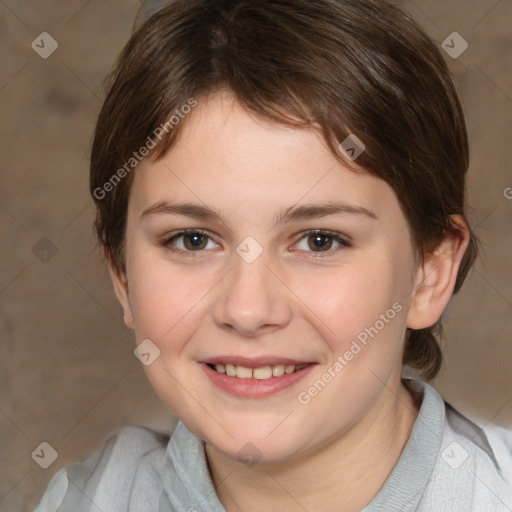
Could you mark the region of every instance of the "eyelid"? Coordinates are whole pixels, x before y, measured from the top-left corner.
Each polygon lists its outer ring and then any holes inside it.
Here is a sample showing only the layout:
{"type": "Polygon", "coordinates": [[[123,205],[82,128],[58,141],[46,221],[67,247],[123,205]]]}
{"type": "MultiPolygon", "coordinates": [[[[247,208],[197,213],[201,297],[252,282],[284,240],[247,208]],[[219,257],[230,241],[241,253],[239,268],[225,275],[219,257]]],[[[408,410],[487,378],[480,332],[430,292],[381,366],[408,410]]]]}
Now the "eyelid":
{"type": "MultiPolygon", "coordinates": [[[[339,243],[340,247],[334,249],[330,249],[326,251],[302,251],[314,255],[313,258],[325,257],[330,256],[342,249],[351,247],[351,239],[346,235],[336,232],[324,229],[311,229],[299,233],[295,238],[294,246],[298,244],[302,239],[315,234],[326,235],[339,243]]],[[[175,253],[182,254],[187,256],[196,257],[197,254],[207,252],[206,250],[191,251],[189,250],[185,251],[172,246],[171,242],[176,239],[188,234],[199,234],[204,236],[219,245],[208,231],[198,228],[191,228],[189,229],[181,230],[173,234],[164,236],[160,242],[161,246],[175,253]]],[[[293,249],[294,253],[298,249],[293,249]]]]}
{"type": "Polygon", "coordinates": [[[351,246],[351,239],[346,235],[336,232],[324,229],[312,229],[299,233],[297,241],[294,245],[295,245],[303,239],[309,236],[317,234],[326,236],[338,242],[342,246],[334,249],[330,249],[326,251],[305,251],[312,254],[316,254],[321,257],[323,254],[330,255],[337,252],[341,248],[347,248],[351,246]]]}
{"type": "Polygon", "coordinates": [[[191,256],[196,257],[196,255],[202,252],[206,252],[205,250],[195,251],[185,251],[172,246],[172,241],[185,235],[190,234],[199,234],[207,238],[212,241],[218,245],[213,238],[210,233],[202,229],[196,228],[191,228],[189,229],[181,230],[175,233],[168,235],[166,235],[160,240],[159,245],[175,253],[187,255],[191,256]]]}

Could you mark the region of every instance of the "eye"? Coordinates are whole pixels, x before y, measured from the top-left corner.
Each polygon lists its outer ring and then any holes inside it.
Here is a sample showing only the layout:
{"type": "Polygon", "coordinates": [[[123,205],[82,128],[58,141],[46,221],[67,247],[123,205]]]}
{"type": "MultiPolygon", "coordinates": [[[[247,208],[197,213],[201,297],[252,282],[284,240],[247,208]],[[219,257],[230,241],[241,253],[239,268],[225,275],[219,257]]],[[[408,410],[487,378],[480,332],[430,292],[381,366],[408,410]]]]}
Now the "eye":
{"type": "MultiPolygon", "coordinates": [[[[301,240],[306,240],[306,252],[320,253],[329,253],[326,255],[330,255],[336,251],[345,248],[350,247],[350,243],[339,235],[339,234],[323,230],[312,230],[303,234],[301,240]],[[332,249],[333,240],[340,245],[336,249],[332,249]],[[308,251],[309,248],[313,251],[308,251]]],[[[323,257],[323,254],[318,254],[313,257],[323,257]]]]}
{"type": "MultiPolygon", "coordinates": [[[[186,230],[178,233],[169,238],[165,239],[160,244],[173,252],[184,254],[192,252],[201,252],[207,245],[207,240],[212,238],[207,233],[201,230],[186,230]],[[181,244],[183,248],[178,248],[173,245],[178,239],[183,239],[181,244]]],[[[213,243],[216,247],[217,244],[213,243]]]]}
{"type": "MultiPolygon", "coordinates": [[[[184,230],[176,234],[161,241],[160,245],[176,253],[195,257],[197,255],[189,253],[201,252],[208,247],[208,239],[213,243],[214,248],[218,246],[205,231],[199,230],[184,230]],[[182,238],[181,244],[176,243],[182,238]],[[182,247],[175,247],[180,244],[182,247]]],[[[350,247],[350,243],[339,235],[340,234],[322,230],[312,230],[302,234],[301,240],[306,240],[306,249],[298,247],[305,252],[322,253],[329,255],[340,249],[350,247]],[[339,244],[338,248],[332,249],[333,241],[339,244]]],[[[323,255],[319,254],[314,257],[323,257],[323,255]]]]}

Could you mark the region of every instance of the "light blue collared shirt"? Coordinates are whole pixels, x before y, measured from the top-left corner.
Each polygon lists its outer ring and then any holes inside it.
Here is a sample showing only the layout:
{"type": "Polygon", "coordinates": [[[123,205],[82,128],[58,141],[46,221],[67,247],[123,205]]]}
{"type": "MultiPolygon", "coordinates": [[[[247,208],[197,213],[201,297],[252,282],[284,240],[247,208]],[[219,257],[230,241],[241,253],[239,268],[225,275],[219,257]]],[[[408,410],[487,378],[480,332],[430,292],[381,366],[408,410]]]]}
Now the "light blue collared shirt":
{"type": "MultiPolygon", "coordinates": [[[[397,464],[378,493],[361,512],[512,512],[512,432],[492,424],[482,430],[442,400],[434,388],[424,382],[413,380],[409,381],[423,397],[419,413],[409,439],[397,464]]],[[[43,497],[34,512],[226,512],[216,494],[208,468],[203,442],[191,433],[180,421],[171,437],[137,426],[124,426],[97,451],[84,461],[62,468],[53,476],[43,497]]]]}

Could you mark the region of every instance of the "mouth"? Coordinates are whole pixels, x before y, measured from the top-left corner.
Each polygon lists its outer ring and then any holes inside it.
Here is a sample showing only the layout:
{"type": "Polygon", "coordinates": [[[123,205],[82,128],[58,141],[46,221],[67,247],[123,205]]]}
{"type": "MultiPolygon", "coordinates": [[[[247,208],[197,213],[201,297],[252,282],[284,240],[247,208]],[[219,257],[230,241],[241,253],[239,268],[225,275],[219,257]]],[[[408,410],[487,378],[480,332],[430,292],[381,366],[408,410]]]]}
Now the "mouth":
{"type": "Polygon", "coordinates": [[[199,362],[209,379],[217,388],[231,395],[244,398],[264,398],[278,393],[293,386],[304,378],[318,364],[288,359],[276,358],[265,358],[251,359],[240,357],[235,359],[230,357],[221,357],[199,362]]]}
{"type": "Polygon", "coordinates": [[[206,363],[208,367],[220,374],[224,374],[230,377],[234,377],[240,379],[250,379],[265,380],[282,377],[284,375],[290,375],[302,370],[312,363],[298,364],[284,364],[264,365],[252,368],[248,366],[239,365],[232,363],[206,363]]]}

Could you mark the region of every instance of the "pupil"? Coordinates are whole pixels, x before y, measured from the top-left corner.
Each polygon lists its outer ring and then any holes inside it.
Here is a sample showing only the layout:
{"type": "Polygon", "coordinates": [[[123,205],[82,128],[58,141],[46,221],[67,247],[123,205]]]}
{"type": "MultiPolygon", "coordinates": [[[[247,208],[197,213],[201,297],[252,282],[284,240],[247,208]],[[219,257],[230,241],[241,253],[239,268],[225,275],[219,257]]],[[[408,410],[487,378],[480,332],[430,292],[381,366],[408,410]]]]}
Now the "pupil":
{"type": "MultiPolygon", "coordinates": [[[[329,243],[330,235],[313,235],[314,243],[309,246],[314,249],[322,249],[328,250],[331,243],[329,243]]],[[[204,244],[204,240],[200,240],[205,237],[200,234],[190,234],[185,237],[185,240],[190,242],[192,248],[199,248],[204,244]]]]}
{"type": "MultiPolygon", "coordinates": [[[[320,248],[324,247],[326,249],[330,248],[325,246],[325,240],[331,238],[327,235],[314,235],[313,241],[314,240],[313,246],[310,247],[313,248],[320,248]],[[324,243],[321,242],[323,241],[324,243]]],[[[331,246],[329,242],[327,242],[327,246],[331,246]]]]}
{"type": "Polygon", "coordinates": [[[185,242],[185,245],[190,245],[186,243],[188,241],[190,242],[191,248],[195,249],[200,248],[203,244],[204,246],[204,239],[202,242],[201,239],[205,237],[201,234],[189,234],[184,238],[185,242]]]}

